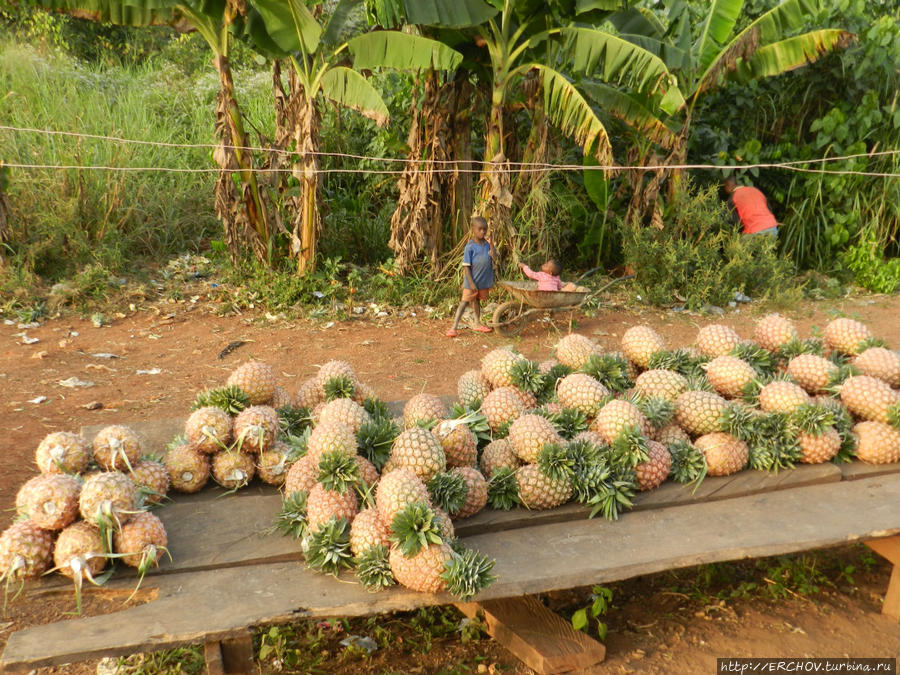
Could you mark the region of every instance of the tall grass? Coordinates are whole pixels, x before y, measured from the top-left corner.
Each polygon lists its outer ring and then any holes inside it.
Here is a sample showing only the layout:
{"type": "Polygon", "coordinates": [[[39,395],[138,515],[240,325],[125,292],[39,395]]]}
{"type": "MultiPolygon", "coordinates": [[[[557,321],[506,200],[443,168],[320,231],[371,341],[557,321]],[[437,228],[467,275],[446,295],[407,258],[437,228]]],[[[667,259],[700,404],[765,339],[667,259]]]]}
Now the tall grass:
{"type": "MultiPolygon", "coordinates": [[[[98,265],[112,272],[121,272],[171,254],[203,247],[205,239],[218,232],[213,206],[214,173],[49,169],[9,169],[7,191],[12,210],[12,235],[3,256],[13,264],[5,267],[4,289],[32,275],[49,282],[67,278],[89,265],[98,265]]],[[[177,144],[213,143],[217,81],[213,72],[189,79],[169,62],[150,62],[134,67],[88,65],[62,53],[41,51],[25,45],[8,42],[0,45],[0,120],[11,127],[47,129],[177,144]]],[[[51,165],[133,167],[215,168],[210,148],[174,148],[2,130],[0,134],[0,160],[9,163],[51,165]]]]}

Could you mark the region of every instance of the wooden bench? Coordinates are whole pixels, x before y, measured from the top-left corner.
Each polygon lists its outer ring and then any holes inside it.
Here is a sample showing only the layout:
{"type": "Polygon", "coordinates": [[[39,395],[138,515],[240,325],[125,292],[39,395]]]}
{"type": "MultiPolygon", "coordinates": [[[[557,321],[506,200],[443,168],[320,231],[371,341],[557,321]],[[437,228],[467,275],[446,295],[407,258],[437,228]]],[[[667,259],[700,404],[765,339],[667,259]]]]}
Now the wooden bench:
{"type": "MultiPolygon", "coordinates": [[[[612,582],[646,574],[707,563],[791,553],[863,541],[895,564],[882,612],[900,620],[900,465],[876,467],[856,463],[840,467],[832,464],[803,467],[773,475],[747,471],[725,478],[708,478],[696,489],[671,483],[638,497],[635,509],[613,523],[600,518],[589,520],[585,508],[573,504],[550,511],[485,512],[456,524],[457,533],[467,545],[496,558],[497,581],[473,602],[457,605],[468,616],[481,609],[492,635],[538,672],[545,673],[587,668],[603,659],[603,647],[545,609],[531,595],[612,582]],[[541,622],[527,618],[538,612],[541,622]]],[[[80,618],[13,632],[0,659],[0,667],[11,671],[206,642],[209,672],[250,672],[252,653],[248,628],[309,617],[348,617],[384,613],[455,602],[449,596],[423,594],[398,588],[370,594],[349,575],[336,579],[305,569],[297,542],[272,531],[281,496],[273,489],[255,485],[225,498],[217,488],[196,495],[176,495],[175,502],[157,512],[167,527],[173,559],[143,581],[153,600],[109,615],[80,618]]],[[[46,593],[71,592],[62,579],[45,582],[29,592],[29,603],[46,593]]],[[[172,438],[172,425],[133,425],[148,437],[172,438]]],[[[123,574],[104,587],[119,591],[134,585],[134,577],[123,574]]]]}

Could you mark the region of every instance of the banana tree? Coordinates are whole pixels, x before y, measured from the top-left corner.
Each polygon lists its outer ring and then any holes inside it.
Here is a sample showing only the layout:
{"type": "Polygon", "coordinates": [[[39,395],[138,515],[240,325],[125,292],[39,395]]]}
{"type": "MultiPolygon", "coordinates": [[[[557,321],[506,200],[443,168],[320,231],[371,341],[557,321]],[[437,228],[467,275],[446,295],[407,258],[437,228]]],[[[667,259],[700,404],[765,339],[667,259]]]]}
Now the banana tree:
{"type": "Polygon", "coordinates": [[[215,135],[218,143],[213,155],[221,170],[215,186],[215,210],[224,227],[225,239],[233,261],[237,260],[244,246],[249,246],[258,260],[270,264],[272,255],[269,210],[253,169],[253,158],[247,149],[250,143],[243,126],[243,117],[236,97],[229,59],[232,27],[241,23],[245,8],[242,0],[39,0],[39,5],[50,11],[58,11],[99,22],[133,26],[170,25],[181,31],[196,30],[204,39],[213,52],[220,85],[217,100],[215,135]]]}
{"type": "Polygon", "coordinates": [[[362,71],[380,67],[407,69],[454,69],[463,57],[445,44],[419,36],[395,31],[363,32],[347,39],[347,34],[365,29],[364,21],[360,21],[363,6],[361,0],[339,0],[329,16],[325,17],[320,4],[311,9],[299,0],[249,0],[247,17],[247,34],[258,49],[274,57],[285,60],[291,65],[289,87],[283,110],[283,129],[297,157],[291,170],[301,187],[291,230],[291,250],[297,261],[298,273],[314,269],[317,240],[322,227],[319,206],[320,176],[319,166],[321,101],[327,99],[338,105],[352,109],[380,124],[386,123],[389,116],[387,106],[376,89],[368,82],[362,71]]]}

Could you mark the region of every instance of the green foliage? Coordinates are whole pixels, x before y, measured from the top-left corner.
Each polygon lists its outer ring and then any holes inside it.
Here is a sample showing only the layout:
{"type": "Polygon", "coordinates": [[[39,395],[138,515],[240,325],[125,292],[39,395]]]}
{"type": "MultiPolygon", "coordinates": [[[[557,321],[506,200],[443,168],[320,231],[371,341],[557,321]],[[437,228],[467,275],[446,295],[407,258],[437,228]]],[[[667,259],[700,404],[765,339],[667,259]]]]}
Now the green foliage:
{"type": "Polygon", "coordinates": [[[202,645],[192,645],[187,647],[182,647],[169,650],[135,654],[113,660],[115,665],[115,673],[123,675],[180,675],[197,674],[206,672],[206,664],[202,645]]]}
{"type": "Polygon", "coordinates": [[[580,609],[573,613],[571,620],[572,625],[575,630],[587,631],[592,620],[596,623],[596,629],[599,638],[602,642],[606,638],[608,627],[600,618],[608,611],[613,595],[612,589],[599,585],[595,585],[589,598],[591,602],[587,607],[580,609]]]}
{"type": "Polygon", "coordinates": [[[655,305],[683,304],[691,309],[700,309],[709,304],[721,306],[732,300],[737,291],[754,297],[780,295],[787,292],[791,284],[792,264],[777,255],[774,238],[764,236],[743,236],[728,221],[727,214],[714,189],[694,190],[689,187],[678,192],[668,206],[662,230],[649,227],[627,226],[623,233],[625,262],[635,269],[634,288],[640,299],[655,305]]]}

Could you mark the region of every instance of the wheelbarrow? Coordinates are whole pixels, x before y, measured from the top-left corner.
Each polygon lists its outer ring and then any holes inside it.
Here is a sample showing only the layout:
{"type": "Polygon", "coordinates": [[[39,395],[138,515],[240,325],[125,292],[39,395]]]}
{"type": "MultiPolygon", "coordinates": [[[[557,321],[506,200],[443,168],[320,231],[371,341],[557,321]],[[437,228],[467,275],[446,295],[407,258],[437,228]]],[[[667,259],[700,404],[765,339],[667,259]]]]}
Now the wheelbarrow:
{"type": "MultiPolygon", "coordinates": [[[[633,276],[629,275],[614,280],[597,290],[551,291],[537,291],[537,281],[517,281],[501,280],[496,283],[514,298],[497,306],[493,314],[491,327],[504,336],[514,336],[520,333],[534,315],[575,310],[586,302],[588,298],[605,290],[615,283],[633,276]]],[[[594,268],[579,277],[574,283],[577,283],[600,268],[594,268]]]]}

